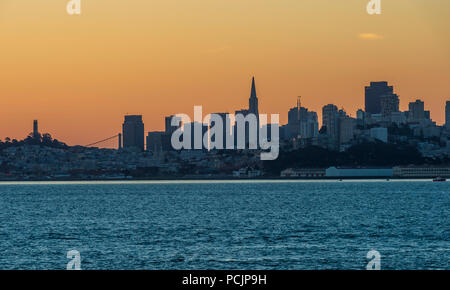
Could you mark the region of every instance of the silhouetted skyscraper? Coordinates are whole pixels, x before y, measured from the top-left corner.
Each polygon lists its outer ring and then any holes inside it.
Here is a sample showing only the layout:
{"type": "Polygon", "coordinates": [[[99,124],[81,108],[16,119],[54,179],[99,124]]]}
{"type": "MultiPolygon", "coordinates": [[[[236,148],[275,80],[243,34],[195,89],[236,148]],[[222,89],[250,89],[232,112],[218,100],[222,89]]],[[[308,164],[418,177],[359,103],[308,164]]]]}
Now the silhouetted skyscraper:
{"type": "Polygon", "coordinates": [[[130,148],[137,148],[144,151],[144,144],[145,140],[144,131],[144,124],[142,120],[142,115],[129,115],[125,116],[125,120],[123,124],[123,146],[125,149],[130,148]]]}
{"type": "Polygon", "coordinates": [[[419,122],[425,119],[425,113],[424,106],[424,102],[420,100],[417,100],[414,102],[409,103],[409,109],[408,118],[410,122],[419,122]]]}
{"type": "Polygon", "coordinates": [[[398,95],[394,94],[388,94],[381,96],[381,114],[384,116],[391,116],[391,114],[395,112],[399,112],[399,105],[400,103],[398,95]]]}
{"type": "Polygon", "coordinates": [[[329,104],[323,107],[322,117],[323,119],[322,126],[326,126],[326,133],[328,136],[336,141],[338,141],[339,137],[339,117],[338,110],[337,106],[336,106],[332,104],[329,104]]]}
{"type": "Polygon", "coordinates": [[[349,141],[353,139],[354,135],[354,128],[356,124],[356,120],[346,115],[346,113],[342,111],[340,111],[339,122],[339,143],[342,144],[348,143],[349,141]]]}
{"type": "MultiPolygon", "coordinates": [[[[181,118],[174,115],[169,116],[165,117],[165,128],[164,135],[162,138],[162,151],[172,151],[173,149],[171,142],[171,138],[173,133],[177,130],[183,126],[181,118]],[[175,120],[174,119],[178,121],[178,126],[172,126],[172,120],[175,120]]],[[[148,144],[147,147],[148,149],[148,144]]]]}
{"type": "MultiPolygon", "coordinates": [[[[190,149],[193,150],[200,150],[209,149],[204,146],[203,138],[208,132],[208,128],[209,128],[207,124],[196,122],[190,122],[192,123],[187,123],[183,124],[183,130],[186,132],[190,131],[191,138],[190,143],[191,141],[190,149]]],[[[187,135],[183,135],[184,138],[187,135]]]]}
{"type": "Polygon", "coordinates": [[[371,82],[370,85],[365,87],[365,112],[373,114],[381,114],[381,97],[385,95],[389,95],[393,94],[393,86],[388,86],[388,82],[371,82]]]}
{"type": "Polygon", "coordinates": [[[297,102],[297,107],[291,108],[288,113],[288,118],[289,138],[295,138],[299,137],[304,138],[310,138],[317,137],[318,133],[318,120],[317,113],[308,110],[307,108],[301,107],[300,96],[297,102]]]}
{"type": "MultiPolygon", "coordinates": [[[[232,127],[231,120],[228,113],[213,113],[216,115],[220,117],[222,122],[222,130],[221,132],[223,137],[222,138],[222,149],[226,149],[227,148],[227,144],[226,142],[228,137],[231,140],[230,145],[234,145],[234,135],[232,131],[232,127]]],[[[216,137],[218,136],[212,135],[214,136],[210,136],[211,140],[214,142],[218,142],[216,137]]],[[[210,129],[216,126],[216,125],[215,121],[211,121],[210,128],[210,129]]],[[[217,146],[219,146],[218,143],[217,146]]]]}
{"type": "MultiPolygon", "coordinates": [[[[235,116],[239,115],[243,115],[245,117],[249,115],[250,114],[254,114],[256,118],[257,125],[256,136],[256,145],[258,148],[259,144],[259,128],[260,124],[259,115],[259,111],[258,98],[256,92],[255,78],[253,76],[252,81],[251,92],[249,100],[249,106],[248,110],[241,110],[235,111],[235,116]]],[[[245,144],[250,144],[250,128],[248,123],[246,121],[245,126],[245,144]]],[[[234,137],[235,135],[235,144],[237,144],[237,134],[236,127],[237,129],[237,124],[235,121],[234,137]]]]}
{"type": "Polygon", "coordinates": [[[252,84],[251,93],[249,100],[249,113],[252,113],[256,115],[257,116],[259,116],[258,100],[256,92],[255,78],[253,76],[252,80],[252,84]]]}
{"type": "Polygon", "coordinates": [[[445,124],[446,128],[450,130],[450,101],[447,101],[446,104],[445,115],[445,119],[446,123],[445,124]]]}
{"type": "Polygon", "coordinates": [[[165,132],[148,132],[146,143],[147,151],[150,151],[155,154],[164,151],[163,148],[165,132]]]}
{"type": "Polygon", "coordinates": [[[165,117],[165,134],[171,136],[173,133],[174,132],[182,126],[181,121],[182,121],[181,118],[174,115],[170,116],[165,117]],[[175,118],[179,121],[178,126],[172,126],[172,120],[175,118]]]}
{"type": "Polygon", "coordinates": [[[365,111],[361,110],[363,109],[358,109],[356,114],[357,118],[357,124],[361,126],[365,126],[366,119],[366,115],[365,111]]]}

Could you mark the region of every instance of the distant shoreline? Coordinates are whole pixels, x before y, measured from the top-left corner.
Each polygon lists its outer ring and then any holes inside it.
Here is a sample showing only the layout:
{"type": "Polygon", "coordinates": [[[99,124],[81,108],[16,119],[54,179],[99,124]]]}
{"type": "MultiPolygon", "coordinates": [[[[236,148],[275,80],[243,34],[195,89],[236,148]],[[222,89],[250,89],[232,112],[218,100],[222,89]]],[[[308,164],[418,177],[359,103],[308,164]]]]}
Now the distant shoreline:
{"type": "Polygon", "coordinates": [[[68,178],[64,179],[26,179],[28,180],[20,179],[0,179],[0,183],[8,183],[15,182],[13,183],[42,182],[138,182],[140,181],[145,182],[147,181],[152,182],[152,181],[156,182],[161,181],[161,182],[176,181],[202,181],[207,182],[209,181],[214,182],[221,181],[236,182],[243,181],[256,182],[260,181],[264,182],[277,181],[275,182],[286,181],[358,181],[362,180],[381,181],[406,181],[410,180],[421,181],[419,180],[428,181],[434,180],[432,177],[331,177],[309,178],[287,178],[277,177],[243,178],[231,178],[201,177],[195,178],[189,177],[191,178],[142,178],[120,179],[95,178],[91,179],[72,179],[68,178]]]}

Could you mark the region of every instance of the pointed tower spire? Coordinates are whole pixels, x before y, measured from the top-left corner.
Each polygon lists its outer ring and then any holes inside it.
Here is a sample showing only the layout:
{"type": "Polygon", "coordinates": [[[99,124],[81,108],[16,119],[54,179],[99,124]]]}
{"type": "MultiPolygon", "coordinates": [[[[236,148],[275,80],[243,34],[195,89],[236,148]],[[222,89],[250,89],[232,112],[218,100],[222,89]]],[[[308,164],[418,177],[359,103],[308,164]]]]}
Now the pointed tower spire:
{"type": "Polygon", "coordinates": [[[255,78],[253,76],[252,80],[252,84],[251,93],[249,101],[249,111],[250,113],[254,113],[255,115],[259,115],[258,104],[258,100],[256,92],[255,78]]]}
{"type": "Polygon", "coordinates": [[[253,98],[257,98],[256,91],[255,79],[253,76],[252,81],[251,96],[249,97],[253,98]]]}

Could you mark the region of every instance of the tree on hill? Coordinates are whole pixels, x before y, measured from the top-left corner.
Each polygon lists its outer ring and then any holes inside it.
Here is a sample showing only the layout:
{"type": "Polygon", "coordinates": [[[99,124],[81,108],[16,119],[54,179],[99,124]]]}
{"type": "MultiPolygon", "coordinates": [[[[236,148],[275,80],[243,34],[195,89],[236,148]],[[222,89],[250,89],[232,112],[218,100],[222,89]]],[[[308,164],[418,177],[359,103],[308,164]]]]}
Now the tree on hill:
{"type": "Polygon", "coordinates": [[[280,152],[280,156],[277,160],[264,162],[264,167],[269,173],[278,175],[283,170],[289,168],[327,168],[333,166],[364,167],[391,167],[401,165],[411,165],[409,164],[419,165],[427,163],[427,160],[423,158],[421,154],[416,148],[409,145],[389,144],[381,142],[367,142],[350,147],[346,152],[341,152],[333,151],[317,147],[308,147],[289,152],[280,152]]]}
{"type": "Polygon", "coordinates": [[[51,135],[47,133],[43,134],[38,134],[36,137],[32,132],[24,139],[19,141],[15,139],[11,140],[11,138],[7,137],[5,138],[5,142],[0,141],[0,150],[11,147],[17,147],[25,145],[37,145],[47,147],[64,149],[69,147],[65,143],[61,142],[56,139],[53,139],[51,135]]]}

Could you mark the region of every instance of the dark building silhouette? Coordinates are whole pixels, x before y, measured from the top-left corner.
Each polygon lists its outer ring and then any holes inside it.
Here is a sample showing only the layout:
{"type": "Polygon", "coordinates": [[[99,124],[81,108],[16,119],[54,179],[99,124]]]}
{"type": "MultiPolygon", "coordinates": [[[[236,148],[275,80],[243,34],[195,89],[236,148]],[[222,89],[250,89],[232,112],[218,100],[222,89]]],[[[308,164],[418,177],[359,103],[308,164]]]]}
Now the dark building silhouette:
{"type": "Polygon", "coordinates": [[[326,135],[336,141],[339,139],[339,112],[337,106],[333,104],[329,104],[325,106],[324,106],[322,110],[322,126],[326,128],[326,135]]]}
{"type": "Polygon", "coordinates": [[[142,115],[129,115],[125,116],[125,120],[123,124],[123,146],[125,149],[132,148],[137,148],[144,151],[144,144],[145,140],[144,131],[144,124],[142,119],[142,115]]]}
{"type": "Polygon", "coordinates": [[[319,128],[318,121],[317,113],[308,110],[308,109],[301,106],[301,100],[298,96],[297,102],[297,106],[289,110],[288,114],[288,118],[289,138],[299,138],[297,137],[306,138],[312,138],[317,136],[319,128]]]}
{"type": "Polygon", "coordinates": [[[147,148],[146,149],[151,152],[155,153],[165,151],[163,148],[165,133],[166,132],[148,132],[146,143],[147,148]]]}
{"type": "Polygon", "coordinates": [[[165,129],[164,133],[162,137],[162,151],[172,151],[173,149],[171,142],[171,138],[173,133],[177,130],[183,126],[181,118],[174,115],[172,115],[170,116],[165,117],[165,129]],[[172,126],[172,121],[175,117],[178,121],[178,126],[172,126]]]}
{"type": "Polygon", "coordinates": [[[251,93],[249,100],[249,113],[252,113],[256,115],[257,116],[259,116],[258,100],[256,92],[255,78],[253,76],[252,80],[252,84],[251,93]]]}
{"type": "Polygon", "coordinates": [[[445,124],[446,128],[450,130],[450,101],[448,101],[446,102],[445,117],[446,122],[445,124]]]}
{"type": "MultiPolygon", "coordinates": [[[[249,108],[241,110],[235,111],[235,116],[240,114],[245,117],[253,113],[256,117],[257,125],[256,138],[256,142],[257,142],[256,146],[259,147],[259,128],[260,124],[259,115],[259,101],[257,96],[256,89],[255,79],[253,76],[252,80],[251,91],[249,101],[249,108]]],[[[245,142],[246,146],[250,144],[250,126],[246,121],[245,126],[245,142]]],[[[237,123],[235,120],[234,130],[233,128],[235,139],[235,145],[239,144],[238,143],[237,136],[238,136],[237,127],[237,123]]]]}
{"type": "MultiPolygon", "coordinates": [[[[223,135],[222,149],[226,149],[227,147],[226,141],[228,137],[231,140],[233,140],[233,136],[231,120],[228,113],[214,113],[214,115],[218,116],[221,118],[222,122],[222,137],[223,135]]],[[[210,123],[210,129],[216,126],[215,120],[214,122],[213,119],[210,123]]],[[[212,135],[211,137],[210,135],[211,141],[216,142],[216,139],[217,140],[215,135],[212,135]]],[[[234,141],[232,141],[230,145],[234,145],[234,141]]],[[[219,146],[219,144],[216,145],[219,146]]]]}
{"type": "Polygon", "coordinates": [[[171,115],[173,116],[169,116],[165,117],[165,134],[171,136],[177,129],[181,128],[182,124],[181,125],[181,120],[180,118],[175,116],[176,115],[171,115]],[[173,118],[177,118],[180,121],[178,126],[172,126],[172,120],[173,118]]]}
{"type": "Polygon", "coordinates": [[[388,82],[382,81],[384,82],[371,82],[370,85],[365,87],[365,112],[373,114],[380,114],[382,110],[381,105],[381,100],[382,96],[387,95],[393,95],[393,86],[388,86],[388,82]]]}
{"type": "Polygon", "coordinates": [[[415,102],[410,102],[409,105],[409,110],[408,117],[410,122],[419,122],[425,119],[426,118],[426,114],[424,108],[424,102],[420,100],[416,100],[415,102]]]}
{"type": "Polygon", "coordinates": [[[36,138],[40,136],[40,134],[38,128],[38,120],[34,120],[33,123],[33,138],[36,138]]]}
{"type": "MultiPolygon", "coordinates": [[[[191,150],[204,150],[209,148],[205,148],[203,141],[205,134],[208,134],[208,128],[209,128],[207,124],[205,124],[197,122],[190,122],[192,123],[188,123],[184,124],[183,130],[186,132],[190,131],[191,137],[190,143],[191,150]]],[[[187,136],[183,135],[183,138],[187,136]]]]}
{"type": "Polygon", "coordinates": [[[300,131],[301,113],[301,107],[300,96],[297,100],[297,107],[291,108],[288,113],[288,119],[289,137],[292,138],[296,138],[300,135],[300,131]]]}
{"type": "Polygon", "coordinates": [[[394,94],[388,94],[381,96],[381,114],[384,116],[391,116],[391,114],[395,112],[399,112],[399,107],[400,103],[398,95],[394,94]]]}

